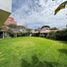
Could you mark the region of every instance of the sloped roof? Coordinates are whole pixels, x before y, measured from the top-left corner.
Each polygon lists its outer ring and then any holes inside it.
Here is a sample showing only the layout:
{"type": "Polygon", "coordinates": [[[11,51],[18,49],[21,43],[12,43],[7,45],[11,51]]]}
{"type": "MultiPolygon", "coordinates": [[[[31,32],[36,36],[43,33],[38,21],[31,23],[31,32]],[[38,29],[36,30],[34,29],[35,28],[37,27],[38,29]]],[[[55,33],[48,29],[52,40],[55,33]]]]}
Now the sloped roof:
{"type": "Polygon", "coordinates": [[[2,26],[7,19],[10,14],[11,13],[0,9],[0,28],[2,26]]]}

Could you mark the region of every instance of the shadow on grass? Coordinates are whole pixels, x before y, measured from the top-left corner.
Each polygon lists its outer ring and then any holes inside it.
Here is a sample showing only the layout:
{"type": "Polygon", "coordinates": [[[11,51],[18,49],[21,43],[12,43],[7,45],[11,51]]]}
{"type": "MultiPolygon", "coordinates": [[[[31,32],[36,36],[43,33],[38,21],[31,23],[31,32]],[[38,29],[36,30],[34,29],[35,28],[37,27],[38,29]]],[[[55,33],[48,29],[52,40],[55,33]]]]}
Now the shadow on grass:
{"type": "Polygon", "coordinates": [[[21,67],[57,67],[59,64],[60,66],[60,64],[56,62],[52,62],[44,61],[43,62],[39,60],[37,56],[35,54],[33,57],[32,55],[32,60],[30,64],[27,60],[22,59],[21,67]]]}
{"type": "Polygon", "coordinates": [[[59,49],[59,52],[67,55],[67,49],[59,49]]]}
{"type": "Polygon", "coordinates": [[[67,45],[67,41],[59,41],[62,43],[66,45],[67,45]]]}

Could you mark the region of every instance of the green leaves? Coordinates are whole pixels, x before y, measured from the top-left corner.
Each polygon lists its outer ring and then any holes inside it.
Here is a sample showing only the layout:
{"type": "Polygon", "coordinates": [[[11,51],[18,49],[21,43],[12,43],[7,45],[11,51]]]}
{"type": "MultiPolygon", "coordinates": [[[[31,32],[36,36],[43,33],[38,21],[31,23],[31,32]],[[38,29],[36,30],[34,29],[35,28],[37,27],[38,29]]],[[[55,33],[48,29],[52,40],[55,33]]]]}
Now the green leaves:
{"type": "Polygon", "coordinates": [[[55,15],[62,9],[66,8],[67,2],[66,0],[65,2],[61,3],[57,8],[55,11],[54,15],[55,15]]]}

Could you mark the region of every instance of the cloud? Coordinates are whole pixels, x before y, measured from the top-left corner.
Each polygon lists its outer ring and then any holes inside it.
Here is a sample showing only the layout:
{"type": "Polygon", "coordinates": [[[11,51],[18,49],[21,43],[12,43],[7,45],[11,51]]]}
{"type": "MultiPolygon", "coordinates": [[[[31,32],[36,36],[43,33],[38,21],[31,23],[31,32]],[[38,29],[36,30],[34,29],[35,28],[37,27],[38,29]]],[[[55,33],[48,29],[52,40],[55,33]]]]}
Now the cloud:
{"type": "Polygon", "coordinates": [[[13,7],[13,11],[12,15],[16,20],[19,25],[23,25],[28,24],[29,25],[30,23],[30,27],[32,25],[34,25],[34,28],[37,24],[37,26],[41,24],[43,25],[47,24],[52,26],[61,27],[66,25],[67,23],[66,15],[67,11],[67,9],[65,9],[61,11],[55,16],[54,15],[54,11],[59,4],[65,0],[55,0],[57,1],[47,0],[48,1],[44,0],[35,0],[37,1],[33,0],[12,0],[14,1],[13,4],[14,4],[13,7]],[[18,1],[18,6],[17,4],[18,1]]]}

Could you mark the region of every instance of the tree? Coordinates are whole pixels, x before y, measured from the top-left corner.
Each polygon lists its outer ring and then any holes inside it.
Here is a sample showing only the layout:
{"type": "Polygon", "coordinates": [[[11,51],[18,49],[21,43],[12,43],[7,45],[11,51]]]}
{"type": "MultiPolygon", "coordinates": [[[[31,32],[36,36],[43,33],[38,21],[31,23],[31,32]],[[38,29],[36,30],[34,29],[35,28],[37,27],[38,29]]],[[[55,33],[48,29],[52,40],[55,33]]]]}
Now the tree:
{"type": "Polygon", "coordinates": [[[54,15],[55,15],[61,10],[67,8],[66,5],[67,5],[67,1],[66,1],[62,3],[57,7],[57,9],[55,11],[54,15]]]}
{"type": "Polygon", "coordinates": [[[16,28],[18,26],[14,24],[11,24],[7,26],[10,28],[16,28]]]}
{"type": "Polygon", "coordinates": [[[54,27],[52,28],[50,29],[52,30],[58,30],[58,28],[54,27]]]}
{"type": "Polygon", "coordinates": [[[46,25],[45,25],[40,28],[50,28],[50,26],[46,25]]]}

